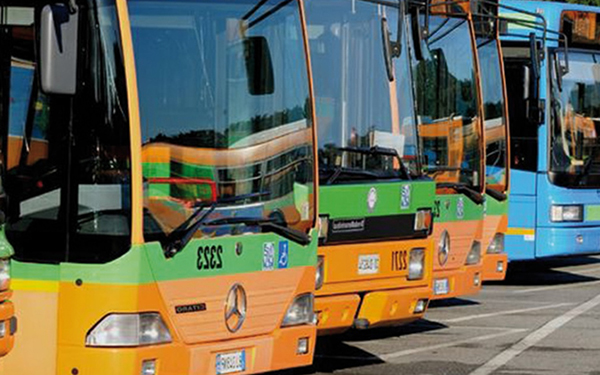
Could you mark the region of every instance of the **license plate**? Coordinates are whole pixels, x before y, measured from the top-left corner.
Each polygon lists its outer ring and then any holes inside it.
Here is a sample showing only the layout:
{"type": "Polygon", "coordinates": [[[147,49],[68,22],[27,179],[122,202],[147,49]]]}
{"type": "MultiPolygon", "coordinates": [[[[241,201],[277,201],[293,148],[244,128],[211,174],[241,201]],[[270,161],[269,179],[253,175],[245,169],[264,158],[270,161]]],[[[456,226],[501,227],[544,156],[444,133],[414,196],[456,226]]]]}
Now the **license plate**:
{"type": "Polygon", "coordinates": [[[240,351],[233,352],[227,353],[217,354],[216,359],[216,372],[218,375],[223,374],[228,374],[233,373],[242,372],[246,370],[246,360],[245,349],[240,351]]]}
{"type": "Polygon", "coordinates": [[[434,281],[434,294],[437,295],[441,295],[448,294],[449,292],[449,284],[448,279],[437,279],[435,280],[434,281]]]}
{"type": "Polygon", "coordinates": [[[358,261],[358,275],[364,275],[375,274],[379,273],[379,267],[380,259],[378,253],[373,255],[360,255],[358,261]]]}

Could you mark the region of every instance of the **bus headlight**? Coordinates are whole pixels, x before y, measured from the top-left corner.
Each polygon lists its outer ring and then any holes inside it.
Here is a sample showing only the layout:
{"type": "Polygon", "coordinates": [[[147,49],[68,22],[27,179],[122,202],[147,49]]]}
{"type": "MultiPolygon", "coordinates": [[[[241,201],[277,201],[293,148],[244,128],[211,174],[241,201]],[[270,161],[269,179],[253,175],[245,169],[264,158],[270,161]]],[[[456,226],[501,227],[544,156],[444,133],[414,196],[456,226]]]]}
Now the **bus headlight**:
{"type": "Polygon", "coordinates": [[[10,260],[8,259],[0,259],[0,292],[2,292],[8,290],[10,286],[10,260]]]}
{"type": "Polygon", "coordinates": [[[424,266],[425,256],[424,249],[420,248],[410,250],[408,280],[415,280],[422,279],[424,275],[424,266]]]}
{"type": "Polygon", "coordinates": [[[432,226],[433,219],[432,212],[429,208],[425,210],[418,210],[415,215],[414,230],[417,231],[426,231],[429,233],[432,226]]]}
{"type": "Polygon", "coordinates": [[[448,232],[444,231],[441,236],[438,246],[438,258],[439,264],[443,266],[447,261],[449,256],[450,248],[450,236],[448,232]]]}
{"type": "Polygon", "coordinates": [[[487,249],[487,253],[490,254],[499,254],[504,252],[504,245],[505,235],[502,233],[496,233],[496,234],[489,245],[487,249]]]}
{"type": "Polygon", "coordinates": [[[472,265],[477,264],[480,262],[481,258],[481,243],[478,241],[473,241],[473,243],[470,251],[467,257],[465,264],[468,265],[472,265]]]}
{"type": "Polygon", "coordinates": [[[162,317],[157,313],[142,313],[138,314],[112,314],[108,315],[98,322],[88,334],[86,338],[86,346],[97,347],[135,347],[168,343],[172,342],[171,335],[162,317]]]}
{"type": "Polygon", "coordinates": [[[324,242],[326,241],[329,227],[329,217],[327,216],[319,216],[319,242],[323,243],[324,242]]]}
{"type": "Polygon", "coordinates": [[[315,285],[316,289],[317,290],[321,289],[324,283],[324,257],[322,256],[318,256],[317,266],[316,271],[316,281],[315,285]]]}
{"type": "Polygon", "coordinates": [[[288,309],[286,313],[282,322],[281,327],[286,327],[306,324],[310,324],[314,322],[314,296],[311,292],[297,297],[295,299],[288,309]]]}
{"type": "Polygon", "coordinates": [[[583,222],[583,205],[552,205],[551,210],[551,222],[583,222]]]}

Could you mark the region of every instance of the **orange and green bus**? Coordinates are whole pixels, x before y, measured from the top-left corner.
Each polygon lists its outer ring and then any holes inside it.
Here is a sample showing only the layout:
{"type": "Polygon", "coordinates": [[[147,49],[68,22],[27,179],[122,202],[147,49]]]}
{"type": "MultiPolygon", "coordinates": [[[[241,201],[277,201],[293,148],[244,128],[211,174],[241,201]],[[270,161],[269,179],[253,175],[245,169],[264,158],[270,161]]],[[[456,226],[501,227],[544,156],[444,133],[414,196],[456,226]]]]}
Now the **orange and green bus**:
{"type": "Polygon", "coordinates": [[[484,132],[486,160],[485,167],[485,188],[484,221],[482,243],[483,250],[482,258],[483,264],[482,281],[491,280],[503,280],[506,275],[508,258],[504,250],[504,239],[508,223],[509,165],[510,160],[507,96],[502,52],[499,39],[500,21],[497,1],[477,0],[471,0],[469,10],[474,12],[473,17],[477,47],[483,108],[484,132]]]}
{"type": "Polygon", "coordinates": [[[13,300],[18,309],[19,333],[12,352],[0,360],[0,374],[29,375],[80,374],[207,374],[258,373],[312,364],[316,333],[314,306],[318,236],[314,108],[303,0],[76,0],[64,1],[2,1],[2,44],[11,46],[0,51],[2,118],[0,125],[4,185],[7,197],[5,233],[15,252],[11,265],[13,300]]]}
{"type": "Polygon", "coordinates": [[[407,36],[408,24],[403,2],[330,0],[306,0],[307,18],[318,120],[318,136],[320,220],[318,279],[316,303],[319,335],[337,333],[351,328],[362,329],[410,322],[423,316],[431,296],[432,244],[431,240],[433,200],[435,196],[435,183],[423,173],[420,148],[418,143],[414,101],[411,88],[407,36]]]}
{"type": "Polygon", "coordinates": [[[433,234],[435,247],[433,275],[433,299],[442,299],[474,294],[480,290],[482,278],[482,247],[485,177],[484,134],[480,80],[472,19],[459,3],[439,2],[413,5],[412,20],[417,33],[425,36],[422,44],[418,39],[413,47],[413,77],[419,125],[419,136],[422,143],[427,174],[436,181],[436,192],[434,212],[435,222],[433,234]]]}
{"type": "MultiPolygon", "coordinates": [[[[0,357],[7,355],[11,350],[14,344],[16,330],[17,328],[17,318],[16,318],[13,304],[10,300],[12,293],[10,289],[11,280],[10,269],[10,259],[13,254],[13,250],[8,242],[4,233],[3,227],[0,231],[0,357]]],[[[5,220],[4,214],[0,211],[0,219],[5,220]]]]}

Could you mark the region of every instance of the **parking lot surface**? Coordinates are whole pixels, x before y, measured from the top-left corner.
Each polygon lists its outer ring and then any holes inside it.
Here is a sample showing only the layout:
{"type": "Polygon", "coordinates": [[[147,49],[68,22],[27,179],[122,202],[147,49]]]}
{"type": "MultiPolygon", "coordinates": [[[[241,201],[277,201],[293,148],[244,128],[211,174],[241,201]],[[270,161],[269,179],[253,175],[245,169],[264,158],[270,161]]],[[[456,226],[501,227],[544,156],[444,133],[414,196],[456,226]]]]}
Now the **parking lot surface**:
{"type": "Polygon", "coordinates": [[[314,367],[300,371],[307,374],[444,374],[503,375],[526,374],[600,374],[600,256],[552,260],[541,262],[511,264],[505,282],[486,284],[480,295],[438,302],[431,305],[425,319],[405,326],[357,332],[319,339],[314,367]]]}

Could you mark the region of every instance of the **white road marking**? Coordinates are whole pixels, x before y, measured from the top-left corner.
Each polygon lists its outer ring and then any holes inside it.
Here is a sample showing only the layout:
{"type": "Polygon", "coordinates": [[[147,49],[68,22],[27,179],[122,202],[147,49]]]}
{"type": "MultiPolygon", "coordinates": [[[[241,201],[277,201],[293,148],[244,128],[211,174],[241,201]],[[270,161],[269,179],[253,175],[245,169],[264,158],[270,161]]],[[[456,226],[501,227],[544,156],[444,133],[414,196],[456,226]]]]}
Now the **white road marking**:
{"type": "Polygon", "coordinates": [[[554,290],[570,288],[576,287],[591,286],[600,284],[600,280],[595,281],[587,282],[579,282],[568,284],[564,284],[552,286],[540,287],[532,288],[528,289],[524,289],[513,291],[514,294],[519,294],[537,292],[541,291],[554,290]]]}
{"type": "Polygon", "coordinates": [[[381,360],[389,362],[397,358],[417,353],[425,352],[476,342],[491,340],[500,337],[523,332],[528,331],[528,329],[489,327],[461,326],[452,328],[469,329],[501,330],[501,332],[479,336],[467,339],[455,341],[447,343],[404,350],[381,355],[374,357],[334,356],[336,355],[315,355],[316,358],[325,359],[346,360],[372,362],[381,360]]]}
{"type": "Polygon", "coordinates": [[[542,306],[520,309],[511,310],[494,312],[495,313],[478,314],[476,315],[464,316],[457,318],[441,320],[436,320],[443,323],[454,323],[472,320],[473,319],[478,319],[491,317],[505,315],[515,314],[534,311],[556,308],[566,306],[574,305],[574,303],[561,303],[557,304],[542,306]]]}
{"type": "Polygon", "coordinates": [[[526,336],[526,337],[498,355],[471,373],[470,375],[489,375],[506,364],[529,348],[535,345],[573,319],[599,305],[600,305],[600,293],[597,296],[586,302],[574,308],[562,315],[550,321],[540,328],[526,336]]]}
{"type": "Polygon", "coordinates": [[[410,349],[400,351],[386,354],[382,355],[379,355],[379,358],[385,361],[389,362],[396,358],[423,352],[426,352],[455,346],[465,344],[489,340],[508,335],[528,331],[527,329],[515,329],[507,329],[501,332],[484,335],[462,340],[459,340],[447,343],[410,349]]]}
{"type": "Polygon", "coordinates": [[[530,305],[547,305],[555,301],[550,300],[543,301],[539,300],[532,300],[528,299],[520,300],[516,300],[508,294],[506,300],[498,299],[478,299],[477,301],[481,304],[495,303],[502,304],[509,304],[513,305],[517,304],[530,305]]]}
{"type": "Polygon", "coordinates": [[[594,267],[592,268],[588,268],[580,270],[577,270],[576,273],[579,274],[599,273],[600,271],[600,267],[594,267]]]}

